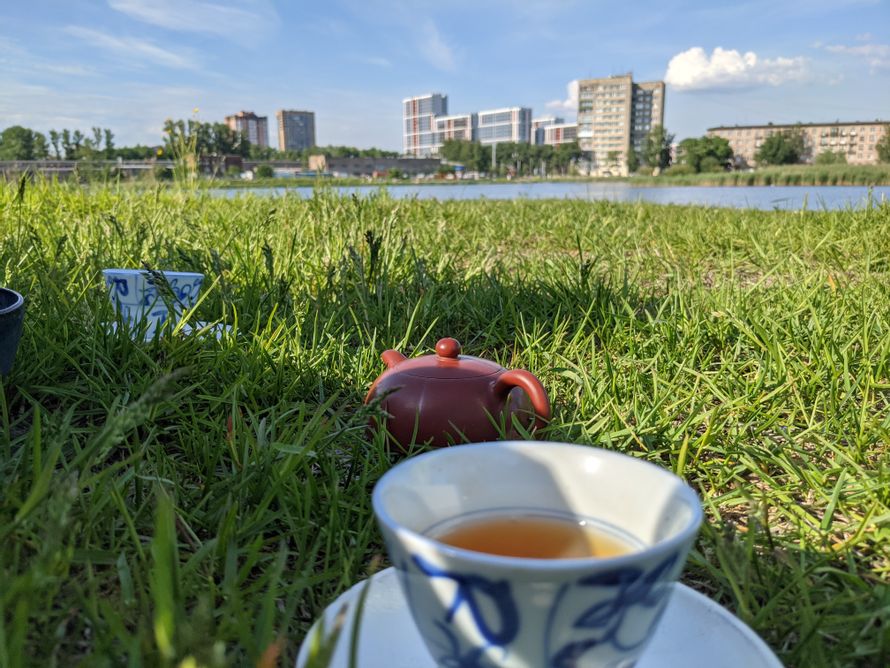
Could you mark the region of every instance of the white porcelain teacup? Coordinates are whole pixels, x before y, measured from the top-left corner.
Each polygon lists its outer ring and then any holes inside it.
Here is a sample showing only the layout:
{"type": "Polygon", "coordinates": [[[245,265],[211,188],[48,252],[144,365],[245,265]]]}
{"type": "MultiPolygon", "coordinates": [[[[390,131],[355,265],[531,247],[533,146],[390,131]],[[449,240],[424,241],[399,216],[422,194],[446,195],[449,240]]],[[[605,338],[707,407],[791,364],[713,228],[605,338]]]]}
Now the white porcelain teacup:
{"type": "Polygon", "coordinates": [[[201,273],[173,271],[160,271],[169,286],[169,292],[164,285],[158,285],[151,273],[145,270],[133,269],[112,268],[102,270],[109,296],[124,321],[131,327],[136,327],[145,322],[147,336],[152,335],[167,319],[174,325],[178,322],[184,309],[194,307],[205,276],[201,273]]]}
{"type": "Polygon", "coordinates": [[[632,667],[652,636],[702,521],[701,505],[695,492],[677,476],[652,464],[624,455],[588,446],[528,441],[506,441],[444,448],[402,461],[382,477],[373,491],[373,507],[414,620],[437,665],[451,667],[555,668],[632,667]],[[453,547],[434,538],[448,528],[480,518],[503,515],[560,517],[586,523],[626,542],[632,549],[621,556],[546,559],[497,555],[453,547]]]}

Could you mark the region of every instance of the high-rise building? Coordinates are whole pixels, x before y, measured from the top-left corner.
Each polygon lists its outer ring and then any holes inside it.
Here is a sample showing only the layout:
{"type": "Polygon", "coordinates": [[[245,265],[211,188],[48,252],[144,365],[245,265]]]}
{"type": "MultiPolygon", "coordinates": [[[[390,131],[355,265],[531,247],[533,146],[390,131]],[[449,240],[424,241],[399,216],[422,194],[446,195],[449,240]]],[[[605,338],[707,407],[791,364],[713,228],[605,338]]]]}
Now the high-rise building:
{"type": "Polygon", "coordinates": [[[555,125],[564,123],[564,118],[553,116],[542,116],[544,117],[533,118],[531,125],[531,144],[540,145],[544,143],[544,128],[555,125]]]}
{"type": "Polygon", "coordinates": [[[577,141],[577,123],[560,123],[545,126],[539,129],[543,136],[540,143],[544,145],[557,146],[577,141]]]}
{"type": "Polygon", "coordinates": [[[868,122],[846,122],[810,123],[791,125],[780,125],[776,124],[714,127],[707,130],[708,135],[725,138],[733,149],[734,159],[739,166],[756,165],[756,153],[766,138],[775,133],[784,132],[800,132],[804,141],[803,162],[813,162],[820,153],[829,152],[843,155],[848,164],[874,164],[879,161],[876,146],[886,132],[890,132],[890,121],[875,120],[868,122]]]}
{"type": "Polygon", "coordinates": [[[531,137],[531,108],[513,107],[481,111],[473,113],[447,115],[447,96],[436,93],[403,99],[403,154],[418,157],[437,156],[446,140],[475,141],[484,144],[492,144],[508,142],[529,142],[531,137]]]}
{"type": "Polygon", "coordinates": [[[267,117],[263,116],[257,116],[254,112],[242,111],[233,115],[225,117],[225,121],[229,128],[244,135],[252,145],[263,147],[268,147],[268,126],[267,117]]]}
{"type": "Polygon", "coordinates": [[[532,120],[532,137],[534,145],[547,145],[556,146],[577,141],[577,123],[565,123],[564,118],[553,116],[544,116],[532,120]]]}
{"type": "Polygon", "coordinates": [[[474,133],[477,125],[477,114],[463,114],[444,116],[436,116],[434,119],[434,125],[436,132],[435,143],[433,146],[433,153],[438,153],[445,141],[450,140],[469,141],[473,141],[474,137],[474,133]]]}
{"type": "Polygon", "coordinates": [[[299,151],[316,146],[315,131],[315,113],[310,111],[284,110],[277,110],[276,115],[278,134],[278,147],[280,151],[299,151]]]}
{"type": "Polygon", "coordinates": [[[664,81],[634,83],[630,74],[579,81],[579,94],[577,128],[577,135],[580,147],[590,162],[591,172],[595,174],[627,175],[627,160],[630,150],[640,151],[649,132],[655,125],[663,125],[665,93],[664,81]]]}
{"type": "Polygon", "coordinates": [[[437,140],[437,134],[435,126],[435,116],[447,116],[447,96],[437,93],[422,95],[403,99],[403,154],[417,157],[428,157],[436,153],[440,144],[437,140]]]}
{"type": "Polygon", "coordinates": [[[532,120],[532,113],[530,108],[522,107],[510,107],[499,109],[488,110],[477,112],[478,123],[475,135],[476,140],[483,144],[492,144],[505,142],[528,143],[530,140],[532,120]]]}

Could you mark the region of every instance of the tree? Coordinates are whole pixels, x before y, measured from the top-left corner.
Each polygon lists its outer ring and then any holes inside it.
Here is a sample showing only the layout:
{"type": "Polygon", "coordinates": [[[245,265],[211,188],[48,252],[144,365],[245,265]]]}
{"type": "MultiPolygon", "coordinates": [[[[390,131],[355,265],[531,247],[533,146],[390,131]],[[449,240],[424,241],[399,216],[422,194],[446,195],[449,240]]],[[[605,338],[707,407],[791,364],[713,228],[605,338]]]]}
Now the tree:
{"type": "Polygon", "coordinates": [[[713,136],[704,136],[699,138],[687,138],[680,142],[678,149],[679,162],[689,166],[697,172],[702,171],[703,161],[708,158],[713,159],[703,164],[710,170],[717,168],[724,169],[731,163],[733,156],[733,151],[728,141],[724,138],[713,136]]]}
{"type": "Polygon", "coordinates": [[[675,136],[667,132],[665,128],[660,125],[655,125],[647,135],[643,149],[642,160],[644,164],[653,168],[666,169],[671,163],[671,145],[675,136]]]}
{"type": "Polygon", "coordinates": [[[640,161],[636,151],[630,150],[628,155],[627,162],[627,168],[629,173],[635,173],[640,167],[640,161]]]}
{"type": "Polygon", "coordinates": [[[38,160],[42,160],[49,157],[49,147],[45,135],[38,132],[32,132],[33,140],[33,159],[38,160]]]}
{"type": "Polygon", "coordinates": [[[80,130],[76,130],[71,134],[71,139],[73,147],[73,158],[75,159],[80,157],[80,153],[83,142],[85,138],[83,134],[80,130]]]}
{"type": "Polygon", "coordinates": [[[699,164],[699,171],[705,173],[725,171],[726,167],[725,162],[721,162],[718,158],[708,155],[701,160],[699,164]]]}
{"type": "Polygon", "coordinates": [[[491,148],[480,144],[476,142],[472,142],[459,140],[446,140],[443,145],[440,151],[440,155],[447,160],[463,164],[467,170],[480,172],[489,171],[491,163],[491,148]]]}
{"type": "Polygon", "coordinates": [[[74,148],[71,139],[71,132],[67,129],[63,129],[61,136],[62,147],[65,160],[72,160],[74,157],[74,148]]]}
{"type": "Polygon", "coordinates": [[[815,164],[819,165],[838,164],[846,164],[847,162],[846,156],[842,151],[835,152],[831,150],[827,150],[818,154],[815,159],[815,164]]]}
{"type": "Polygon", "coordinates": [[[566,175],[571,167],[581,158],[582,152],[577,142],[559,144],[553,153],[552,162],[552,167],[562,175],[566,175]]]}
{"type": "Polygon", "coordinates": [[[50,142],[52,146],[55,159],[61,159],[60,144],[60,134],[55,130],[50,130],[49,134],[50,136],[50,142]]]}
{"type": "Polygon", "coordinates": [[[885,163],[890,163],[890,124],[885,126],[883,137],[876,143],[876,149],[879,161],[885,163]]]}
{"type": "Polygon", "coordinates": [[[0,135],[0,159],[5,160],[30,160],[34,159],[34,132],[26,127],[16,125],[6,128],[0,135]]]}
{"type": "Polygon", "coordinates": [[[105,151],[105,155],[107,159],[113,159],[115,155],[113,137],[114,137],[113,133],[110,129],[106,128],[104,129],[105,151]]]}
{"type": "Polygon", "coordinates": [[[755,155],[758,165],[778,165],[793,164],[799,162],[804,150],[804,143],[803,134],[797,130],[782,132],[775,132],[767,137],[761,145],[755,155]]]}

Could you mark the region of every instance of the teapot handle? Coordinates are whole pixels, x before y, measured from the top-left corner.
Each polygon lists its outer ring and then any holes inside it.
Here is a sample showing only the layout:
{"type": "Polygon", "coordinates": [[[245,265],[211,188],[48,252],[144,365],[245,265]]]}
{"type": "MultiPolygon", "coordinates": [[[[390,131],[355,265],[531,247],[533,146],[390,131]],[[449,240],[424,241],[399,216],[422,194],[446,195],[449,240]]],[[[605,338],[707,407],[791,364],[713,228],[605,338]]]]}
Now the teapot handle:
{"type": "Polygon", "coordinates": [[[530,372],[519,369],[506,371],[499,376],[495,384],[495,393],[504,399],[513,387],[519,387],[524,390],[531,400],[536,415],[535,426],[540,429],[545,427],[551,416],[550,404],[547,393],[540,381],[530,372]]]}

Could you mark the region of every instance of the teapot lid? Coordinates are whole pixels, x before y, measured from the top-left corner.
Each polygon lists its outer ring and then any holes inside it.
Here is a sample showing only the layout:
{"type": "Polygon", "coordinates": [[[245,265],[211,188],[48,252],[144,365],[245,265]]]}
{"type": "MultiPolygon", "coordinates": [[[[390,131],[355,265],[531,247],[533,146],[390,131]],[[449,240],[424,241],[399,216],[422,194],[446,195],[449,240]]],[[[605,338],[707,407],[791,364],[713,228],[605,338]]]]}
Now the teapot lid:
{"type": "Polygon", "coordinates": [[[393,373],[405,373],[412,376],[437,379],[458,379],[478,377],[494,374],[505,370],[501,366],[494,362],[476,357],[461,354],[461,345],[455,338],[443,338],[436,343],[436,355],[428,355],[403,361],[391,369],[393,373]]]}

